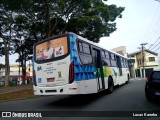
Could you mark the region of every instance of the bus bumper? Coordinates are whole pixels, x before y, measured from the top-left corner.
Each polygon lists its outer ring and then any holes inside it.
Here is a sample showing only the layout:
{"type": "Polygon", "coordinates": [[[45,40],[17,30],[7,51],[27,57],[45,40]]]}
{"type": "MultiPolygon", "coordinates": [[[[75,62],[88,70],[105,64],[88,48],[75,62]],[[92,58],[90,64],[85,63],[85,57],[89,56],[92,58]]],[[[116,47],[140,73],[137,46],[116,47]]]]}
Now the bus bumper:
{"type": "Polygon", "coordinates": [[[79,83],[71,83],[73,84],[68,84],[60,86],[49,87],[47,86],[48,87],[33,86],[34,94],[35,95],[61,95],[59,94],[63,95],[67,95],[70,94],[68,95],[80,94],[80,90],[79,83]]]}

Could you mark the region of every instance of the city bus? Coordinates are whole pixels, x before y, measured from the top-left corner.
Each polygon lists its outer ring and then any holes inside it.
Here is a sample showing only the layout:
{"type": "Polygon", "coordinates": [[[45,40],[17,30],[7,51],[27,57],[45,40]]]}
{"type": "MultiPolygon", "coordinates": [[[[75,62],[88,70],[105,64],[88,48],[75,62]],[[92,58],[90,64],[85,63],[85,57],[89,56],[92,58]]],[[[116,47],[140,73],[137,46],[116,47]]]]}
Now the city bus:
{"type": "Polygon", "coordinates": [[[130,77],[128,65],[127,58],[119,54],[101,47],[99,45],[71,32],[69,32],[64,34],[52,37],[38,42],[34,45],[33,56],[33,83],[34,95],[69,95],[84,94],[88,94],[97,93],[104,90],[112,93],[114,86],[123,84],[128,82],[130,77]]]}

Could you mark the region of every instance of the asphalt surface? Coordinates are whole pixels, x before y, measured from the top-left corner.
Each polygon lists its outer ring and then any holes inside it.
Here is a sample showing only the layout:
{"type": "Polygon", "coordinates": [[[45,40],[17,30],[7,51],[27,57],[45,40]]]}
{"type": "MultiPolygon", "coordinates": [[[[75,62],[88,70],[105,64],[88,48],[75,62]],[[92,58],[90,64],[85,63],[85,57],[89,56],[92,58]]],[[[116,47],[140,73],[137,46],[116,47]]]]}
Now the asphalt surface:
{"type": "MultiPolygon", "coordinates": [[[[74,96],[50,96],[31,99],[6,102],[0,103],[0,111],[52,111],[66,111],[66,113],[69,111],[79,111],[77,112],[86,111],[98,111],[96,112],[105,111],[120,111],[118,112],[127,111],[150,111],[148,112],[156,111],[160,111],[160,102],[149,102],[146,100],[144,92],[145,80],[138,79],[140,80],[132,80],[128,83],[130,84],[125,84],[121,86],[115,88],[114,92],[112,94],[108,94],[105,92],[103,92],[99,94],[90,95],[74,96]]],[[[68,117],[38,118],[41,119],[46,119],[44,120],[51,119],[63,119],[63,120],[67,119],[71,120],[76,118],[76,120],[80,119],[91,120],[96,119],[94,120],[101,119],[114,119],[118,120],[120,119],[133,120],[137,119],[138,120],[145,120],[143,119],[150,120],[159,120],[160,118],[152,117],[154,118],[146,117],[148,118],[140,117],[128,117],[120,118],[115,116],[115,118],[111,117],[105,118],[107,117],[93,117],[93,115],[87,115],[89,116],[87,117],[68,117]]],[[[21,118],[11,118],[16,120],[21,119],[21,118]]],[[[0,120],[7,119],[5,118],[0,118],[0,120]]],[[[53,112],[53,117],[55,113],[56,112],[53,112]]],[[[28,118],[30,120],[34,118],[28,118]]],[[[91,112],[86,113],[91,114],[91,112]]]]}

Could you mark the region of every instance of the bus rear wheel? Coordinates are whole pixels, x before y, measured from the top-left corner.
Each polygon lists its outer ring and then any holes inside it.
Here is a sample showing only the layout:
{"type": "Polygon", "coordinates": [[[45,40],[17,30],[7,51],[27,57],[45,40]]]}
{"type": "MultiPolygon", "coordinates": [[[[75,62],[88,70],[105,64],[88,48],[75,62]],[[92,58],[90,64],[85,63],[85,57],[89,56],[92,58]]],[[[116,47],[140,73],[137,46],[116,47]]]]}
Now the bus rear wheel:
{"type": "Polygon", "coordinates": [[[114,79],[110,78],[108,80],[108,93],[111,94],[114,90],[114,85],[113,80],[114,79]]]}

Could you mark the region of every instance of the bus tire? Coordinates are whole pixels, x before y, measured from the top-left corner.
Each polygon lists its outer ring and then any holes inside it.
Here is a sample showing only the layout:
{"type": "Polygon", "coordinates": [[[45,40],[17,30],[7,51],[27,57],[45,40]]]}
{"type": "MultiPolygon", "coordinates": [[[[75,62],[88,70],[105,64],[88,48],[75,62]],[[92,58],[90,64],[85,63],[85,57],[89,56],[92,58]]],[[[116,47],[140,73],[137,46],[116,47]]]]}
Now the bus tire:
{"type": "Polygon", "coordinates": [[[114,85],[113,80],[110,76],[108,79],[108,90],[107,90],[110,95],[112,93],[114,89],[114,85]]]}
{"type": "Polygon", "coordinates": [[[129,73],[127,76],[127,80],[126,82],[128,85],[130,78],[129,73]]]}

